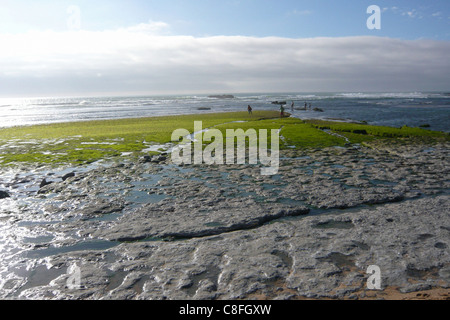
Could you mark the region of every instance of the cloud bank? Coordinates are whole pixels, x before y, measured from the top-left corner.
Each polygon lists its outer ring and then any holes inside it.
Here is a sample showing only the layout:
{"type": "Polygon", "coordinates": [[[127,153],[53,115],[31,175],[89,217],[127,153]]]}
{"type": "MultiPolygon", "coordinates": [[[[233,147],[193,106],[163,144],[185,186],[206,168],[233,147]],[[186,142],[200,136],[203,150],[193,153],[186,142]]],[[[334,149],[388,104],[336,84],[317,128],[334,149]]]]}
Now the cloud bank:
{"type": "Polygon", "coordinates": [[[168,26],[160,21],[128,28],[98,32],[88,31],[53,32],[30,32],[18,35],[0,34],[0,96],[34,95],[135,94],[234,92],[378,91],[450,90],[450,77],[449,42],[425,40],[403,40],[375,37],[353,37],[297,39],[272,37],[262,38],[238,36],[224,36],[202,37],[161,35],[160,31],[168,26]]]}

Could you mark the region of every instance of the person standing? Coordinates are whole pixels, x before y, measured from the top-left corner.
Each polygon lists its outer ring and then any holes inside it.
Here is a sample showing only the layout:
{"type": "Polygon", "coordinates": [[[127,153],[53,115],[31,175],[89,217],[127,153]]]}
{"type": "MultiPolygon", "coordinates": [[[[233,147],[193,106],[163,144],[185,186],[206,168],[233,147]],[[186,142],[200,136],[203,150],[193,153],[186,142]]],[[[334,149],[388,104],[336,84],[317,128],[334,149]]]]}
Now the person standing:
{"type": "Polygon", "coordinates": [[[292,113],[294,110],[294,101],[292,101],[291,108],[292,113]]]}
{"type": "Polygon", "coordinates": [[[280,105],[280,116],[281,118],[284,117],[284,106],[282,105],[280,105]]]}
{"type": "Polygon", "coordinates": [[[248,106],[248,112],[251,116],[252,112],[252,108],[249,104],[248,106]]]}

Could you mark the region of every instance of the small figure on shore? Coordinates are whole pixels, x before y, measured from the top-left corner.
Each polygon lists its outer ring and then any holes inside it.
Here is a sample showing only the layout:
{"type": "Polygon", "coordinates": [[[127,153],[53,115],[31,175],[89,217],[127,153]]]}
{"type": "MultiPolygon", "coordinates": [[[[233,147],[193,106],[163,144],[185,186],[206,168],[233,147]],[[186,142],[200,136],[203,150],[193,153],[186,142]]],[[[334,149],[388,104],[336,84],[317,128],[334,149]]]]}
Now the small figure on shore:
{"type": "Polygon", "coordinates": [[[309,107],[310,111],[312,107],[312,105],[313,104],[309,103],[309,107]]]}
{"type": "Polygon", "coordinates": [[[252,108],[249,104],[248,106],[248,112],[251,116],[252,112],[252,108]]]}
{"type": "Polygon", "coordinates": [[[291,108],[292,113],[294,110],[294,104],[295,106],[294,101],[292,101],[291,108]]]}
{"type": "Polygon", "coordinates": [[[307,102],[305,102],[304,106],[304,110],[307,110],[307,102]]]}
{"type": "Polygon", "coordinates": [[[283,105],[280,105],[280,116],[281,118],[284,117],[284,110],[285,110],[283,105]]]}

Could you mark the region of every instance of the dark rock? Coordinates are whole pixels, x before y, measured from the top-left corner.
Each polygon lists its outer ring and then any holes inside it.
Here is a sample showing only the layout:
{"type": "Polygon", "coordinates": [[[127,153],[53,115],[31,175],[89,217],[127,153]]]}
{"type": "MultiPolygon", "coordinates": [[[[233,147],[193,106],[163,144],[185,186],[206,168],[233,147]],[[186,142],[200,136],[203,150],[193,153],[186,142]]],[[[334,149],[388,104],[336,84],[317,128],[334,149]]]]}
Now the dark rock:
{"type": "Polygon", "coordinates": [[[211,110],[211,108],[209,107],[200,107],[198,108],[196,109],[198,110],[202,110],[200,111],[205,110],[211,110]]]}
{"type": "Polygon", "coordinates": [[[67,180],[67,179],[75,176],[75,174],[76,173],[73,172],[65,174],[62,178],[63,181],[67,180]]]}
{"type": "Polygon", "coordinates": [[[446,249],[447,247],[447,245],[446,244],[442,242],[439,242],[434,245],[436,247],[434,248],[442,249],[446,249]]]}
{"type": "Polygon", "coordinates": [[[2,199],[10,197],[9,193],[5,191],[1,191],[0,189],[0,199],[2,199]]]}
{"type": "Polygon", "coordinates": [[[167,159],[167,157],[163,155],[156,155],[151,158],[150,162],[154,163],[158,163],[163,162],[167,159]]]}
{"type": "Polygon", "coordinates": [[[432,238],[435,236],[432,234],[421,234],[418,236],[418,240],[420,241],[424,241],[428,239],[432,238]]]}
{"type": "Polygon", "coordinates": [[[209,98],[224,99],[232,99],[236,98],[232,95],[211,95],[207,97],[209,98]]]}
{"type": "Polygon", "coordinates": [[[272,104],[279,105],[285,105],[288,103],[285,101],[275,101],[273,102],[272,103],[272,104]]]}
{"type": "Polygon", "coordinates": [[[324,110],[320,108],[317,108],[317,107],[313,109],[313,111],[320,112],[324,112],[324,110]]]}
{"type": "Polygon", "coordinates": [[[432,289],[432,286],[429,284],[418,283],[416,284],[412,284],[400,289],[399,291],[402,293],[408,293],[420,291],[424,291],[432,289]]]}
{"type": "Polygon", "coordinates": [[[141,163],[147,163],[152,161],[152,157],[148,155],[145,155],[141,157],[140,156],[139,161],[141,163]]]}
{"type": "Polygon", "coordinates": [[[40,186],[40,188],[42,188],[52,183],[51,181],[47,181],[45,178],[41,181],[40,186]]]}

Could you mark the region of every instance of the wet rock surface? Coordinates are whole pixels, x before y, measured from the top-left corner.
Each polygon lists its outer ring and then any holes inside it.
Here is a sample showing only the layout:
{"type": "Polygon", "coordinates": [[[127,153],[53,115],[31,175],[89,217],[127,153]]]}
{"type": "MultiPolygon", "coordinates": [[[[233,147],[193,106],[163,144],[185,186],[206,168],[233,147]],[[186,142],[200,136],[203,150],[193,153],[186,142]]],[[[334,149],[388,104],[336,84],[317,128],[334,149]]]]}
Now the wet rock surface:
{"type": "Polygon", "coordinates": [[[76,168],[32,168],[2,169],[0,187],[9,197],[1,198],[0,223],[1,234],[0,299],[222,299],[365,298],[368,266],[377,264],[381,271],[383,289],[394,287],[401,294],[436,288],[449,288],[450,244],[448,144],[429,147],[412,145],[392,148],[385,146],[336,148],[308,151],[287,150],[282,153],[278,175],[261,176],[260,166],[240,165],[206,166],[174,166],[167,157],[158,157],[157,161],[127,161],[112,163],[103,162],[76,168]],[[77,274],[74,270],[79,270],[79,280],[74,287],[70,286],[77,274]]]}
{"type": "Polygon", "coordinates": [[[0,189],[0,199],[2,199],[10,197],[10,195],[5,191],[1,191],[0,189]]]}
{"type": "Polygon", "coordinates": [[[256,203],[250,199],[236,199],[232,201],[214,201],[204,204],[195,204],[190,201],[186,202],[179,202],[173,201],[166,207],[161,208],[160,204],[147,205],[123,217],[111,228],[93,231],[87,234],[95,238],[103,238],[114,241],[134,241],[154,238],[167,239],[191,238],[219,234],[226,232],[255,228],[274,220],[285,217],[303,215],[309,212],[309,208],[280,205],[265,205],[256,203]]]}

